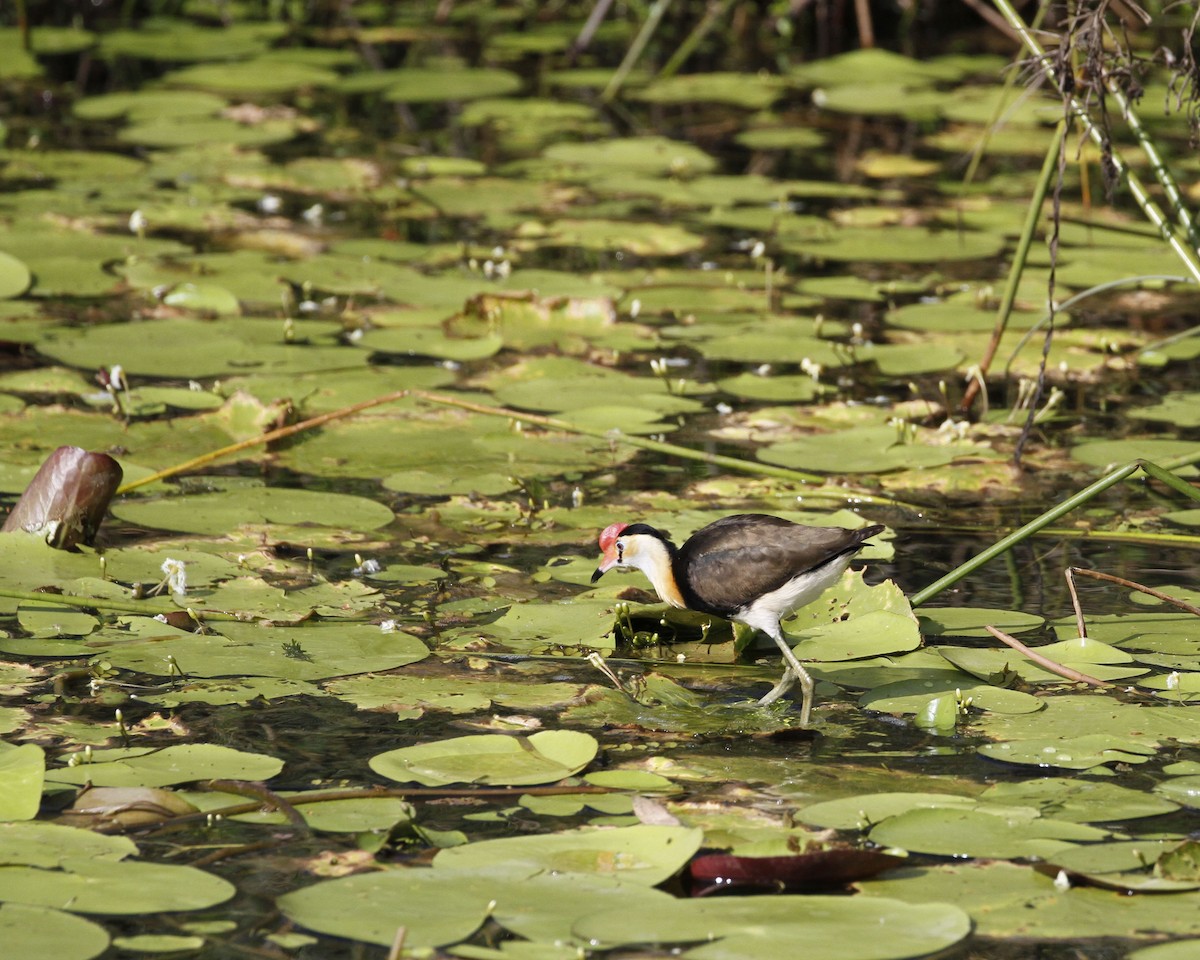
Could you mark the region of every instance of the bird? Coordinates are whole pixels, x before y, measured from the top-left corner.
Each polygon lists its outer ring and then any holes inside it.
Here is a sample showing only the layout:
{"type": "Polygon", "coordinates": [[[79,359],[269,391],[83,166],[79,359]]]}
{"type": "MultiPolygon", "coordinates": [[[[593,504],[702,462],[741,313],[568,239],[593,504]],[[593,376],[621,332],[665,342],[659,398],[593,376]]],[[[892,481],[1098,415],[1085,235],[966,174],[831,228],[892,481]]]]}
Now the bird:
{"type": "Polygon", "coordinates": [[[603,558],[590,579],[593,584],[611,569],[639,569],[649,580],[660,599],[671,606],[709,614],[748,625],[768,635],[778,646],[786,662],[782,680],[757,703],[765,706],[777,700],[798,680],[802,691],[801,726],[808,726],[812,710],[814,682],[782,635],[781,621],[817,598],[837,580],[867,540],[886,529],[878,524],[855,529],[803,525],[767,514],[739,514],[722,518],[701,528],[678,548],[664,531],[644,523],[612,523],[598,536],[603,558]]]}

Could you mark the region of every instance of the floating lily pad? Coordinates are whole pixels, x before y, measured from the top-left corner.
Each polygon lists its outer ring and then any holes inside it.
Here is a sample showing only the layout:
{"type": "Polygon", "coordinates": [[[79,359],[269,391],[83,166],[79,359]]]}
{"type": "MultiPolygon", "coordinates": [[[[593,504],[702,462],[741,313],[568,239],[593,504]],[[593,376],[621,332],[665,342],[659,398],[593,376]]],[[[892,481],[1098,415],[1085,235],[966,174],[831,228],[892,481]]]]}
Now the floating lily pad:
{"type": "Polygon", "coordinates": [[[882,821],[914,810],[929,809],[948,810],[973,808],[977,801],[970,797],[946,794],[896,792],[871,794],[822,802],[802,808],[798,813],[800,820],[820,827],[850,830],[865,830],[882,821]]]}
{"type": "Polygon", "coordinates": [[[778,242],[787,251],[823,260],[910,263],[929,263],[988,259],[998,256],[1007,243],[1002,235],[950,230],[938,231],[914,227],[855,228],[848,227],[832,230],[824,237],[808,239],[781,237],[778,242]]]}
{"type": "Polygon", "coordinates": [[[223,533],[243,525],[266,525],[279,524],[339,527],[354,530],[375,530],[392,522],[393,514],[388,508],[366,498],[308,490],[251,488],[239,491],[235,498],[225,494],[201,494],[157,500],[133,501],[114,505],[113,512],[125,520],[146,526],[192,533],[209,534],[223,533]]]}
{"type": "Polygon", "coordinates": [[[72,755],[80,763],[55,767],[47,772],[47,780],[53,783],[66,783],[80,785],[90,782],[97,786],[163,786],[212,778],[267,780],[279,773],[284,762],[265,755],[245,752],[214,744],[201,744],[171,745],[158,750],[147,748],[115,748],[76,753],[72,755]]]}
{"type": "Polygon", "coordinates": [[[982,805],[972,809],[917,809],[887,819],[871,829],[869,836],[872,841],[883,846],[899,847],[911,851],[943,856],[989,858],[1022,858],[1045,857],[1076,842],[1101,840],[1109,836],[1105,831],[1082,824],[1039,817],[1030,810],[1023,815],[1011,808],[994,808],[982,805]]]}
{"type": "Polygon", "coordinates": [[[595,143],[560,143],[549,146],[543,153],[546,158],[557,162],[584,167],[611,167],[627,173],[640,173],[660,176],[677,175],[692,175],[711,172],[716,166],[716,161],[694,145],[657,136],[626,138],[611,138],[595,143]]]}
{"type": "Polygon", "coordinates": [[[423,103],[472,100],[487,97],[503,96],[518,91],[522,82],[516,74],[496,68],[460,68],[451,69],[404,69],[385,90],[385,98],[392,101],[411,103],[423,103]]]}
{"type": "Polygon", "coordinates": [[[1159,897],[1131,896],[1113,891],[1074,887],[1064,890],[1049,878],[1025,866],[1004,863],[980,865],[958,865],[910,871],[889,878],[864,881],[858,885],[865,895],[902,899],[913,904],[951,900],[972,915],[976,936],[1075,941],[1106,936],[1140,938],[1159,936],[1168,931],[1176,935],[1196,935],[1200,930],[1200,920],[1194,906],[1200,906],[1200,893],[1183,893],[1159,897]]]}
{"type": "Polygon", "coordinates": [[[1107,763],[1137,764],[1146,762],[1156,753],[1156,746],[1143,740],[1100,734],[1086,734],[1074,737],[1016,740],[986,744],[977,748],[980,754],[991,759],[1046,768],[1086,770],[1107,763]]]}
{"type": "Polygon", "coordinates": [[[493,735],[461,737],[391,751],[371,757],[370,766],[376,773],[401,782],[417,782],[427,786],[440,786],[452,783],[508,784],[521,785],[554,782],[582,770],[594,758],[599,746],[590,735],[573,731],[542,731],[527,738],[493,735]]]}
{"type": "Polygon", "coordinates": [[[680,899],[668,904],[648,904],[640,908],[596,912],[575,925],[576,934],[588,941],[610,947],[676,943],[685,944],[706,943],[687,950],[681,955],[696,960],[726,960],[733,957],[783,957],[793,955],[798,942],[804,943],[804,956],[819,960],[877,960],[920,956],[945,949],[967,937],[972,925],[966,913],[949,903],[927,903],[918,907],[876,898],[821,896],[767,896],[747,898],[680,899]],[[856,936],[847,940],[847,929],[859,931],[856,936]]]}
{"type": "Polygon", "coordinates": [[[107,951],[110,941],[109,934],[101,926],[70,913],[48,907],[9,902],[0,905],[0,937],[14,956],[31,957],[54,957],[58,960],[89,960],[107,951]]]}
{"type": "Polygon", "coordinates": [[[56,871],[26,866],[0,866],[0,901],[37,906],[68,905],[73,912],[112,915],[153,914],[172,911],[205,909],[228,900],[237,890],[229,882],[194,867],[127,861],[73,858],[63,860],[56,871]]]}
{"type": "Polygon", "coordinates": [[[783,94],[785,86],[779,77],[764,74],[748,75],[744,73],[722,72],[684,75],[658,79],[630,93],[631,99],[660,104],[693,103],[719,103],[757,110],[766,108],[783,94]]]}
{"type": "Polygon", "coordinates": [[[0,299],[6,299],[20,296],[29,288],[32,278],[30,270],[22,261],[11,255],[0,251],[0,299]]]}
{"type": "Polygon", "coordinates": [[[957,457],[981,454],[986,449],[971,442],[953,440],[926,430],[917,430],[914,436],[902,438],[894,427],[853,427],[830,434],[816,434],[799,439],[772,444],[759,452],[759,458],[766,462],[808,471],[839,473],[872,473],[893,470],[935,467],[950,463],[957,457]]]}
{"type": "Polygon", "coordinates": [[[366,365],[367,355],[349,348],[334,345],[332,339],[320,344],[287,339],[282,323],[242,318],[214,322],[180,318],[156,321],[104,325],[50,331],[40,350],[65,364],[89,369],[99,363],[121,363],[127,374],[190,378],[248,373],[300,373],[366,365]]]}
{"type": "Polygon", "coordinates": [[[435,870],[484,872],[500,867],[530,877],[539,873],[615,877],[624,883],[643,888],[653,887],[677,873],[700,846],[703,831],[677,826],[639,825],[613,829],[585,829],[553,834],[484,840],[442,850],[434,859],[435,870]]]}
{"type": "Polygon", "coordinates": [[[308,88],[332,87],[337,81],[337,74],[325,68],[298,63],[281,62],[273,58],[262,58],[226,64],[202,64],[170,72],[163,79],[170,86],[179,86],[232,94],[284,95],[308,88]]]}
{"type": "Polygon", "coordinates": [[[1038,779],[995,783],[981,794],[980,799],[996,804],[1032,806],[1057,819],[1081,822],[1109,822],[1157,816],[1177,810],[1175,803],[1132,788],[1104,781],[1053,777],[1043,777],[1038,779]]]}
{"type": "MultiPolygon", "coordinates": [[[[42,748],[34,744],[0,748],[0,821],[12,821],[29,820],[36,816],[40,807],[45,764],[42,748]]],[[[0,829],[0,844],[4,844],[11,835],[0,829]]],[[[1,857],[0,862],[14,862],[1,857]]]]}
{"type": "Polygon", "coordinates": [[[50,868],[58,867],[63,861],[77,858],[117,861],[137,854],[138,848],[131,840],[122,836],[107,836],[94,831],[68,825],[45,822],[0,823],[0,862],[6,864],[50,868]]]}

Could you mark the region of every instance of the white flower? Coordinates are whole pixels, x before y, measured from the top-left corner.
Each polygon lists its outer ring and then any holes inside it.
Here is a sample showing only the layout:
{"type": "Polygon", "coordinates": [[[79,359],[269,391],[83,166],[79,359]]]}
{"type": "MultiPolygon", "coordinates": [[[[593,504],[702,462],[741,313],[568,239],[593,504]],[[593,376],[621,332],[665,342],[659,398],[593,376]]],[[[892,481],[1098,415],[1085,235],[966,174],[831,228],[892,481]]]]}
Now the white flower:
{"type": "Polygon", "coordinates": [[[147,219],[141,210],[136,210],[131,213],[128,223],[128,227],[131,233],[140,234],[147,228],[147,219]]]}
{"type": "Polygon", "coordinates": [[[161,569],[165,577],[165,581],[171,593],[177,596],[185,595],[187,587],[186,581],[185,562],[169,558],[161,564],[161,569]]]}

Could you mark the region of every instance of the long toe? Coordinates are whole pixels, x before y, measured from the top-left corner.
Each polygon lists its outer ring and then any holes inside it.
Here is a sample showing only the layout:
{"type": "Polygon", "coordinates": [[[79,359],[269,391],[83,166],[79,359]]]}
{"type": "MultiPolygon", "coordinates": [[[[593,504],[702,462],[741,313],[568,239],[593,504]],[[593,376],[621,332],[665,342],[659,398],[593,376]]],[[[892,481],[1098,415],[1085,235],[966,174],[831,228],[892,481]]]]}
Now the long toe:
{"type": "Polygon", "coordinates": [[[802,692],[802,702],[800,720],[801,725],[805,727],[809,725],[814,699],[814,682],[812,678],[805,670],[801,669],[797,678],[800,684],[802,692]]]}
{"type": "Polygon", "coordinates": [[[788,691],[794,684],[798,676],[791,667],[787,667],[778,683],[763,697],[757,702],[761,706],[766,706],[776,701],[788,691]]]}

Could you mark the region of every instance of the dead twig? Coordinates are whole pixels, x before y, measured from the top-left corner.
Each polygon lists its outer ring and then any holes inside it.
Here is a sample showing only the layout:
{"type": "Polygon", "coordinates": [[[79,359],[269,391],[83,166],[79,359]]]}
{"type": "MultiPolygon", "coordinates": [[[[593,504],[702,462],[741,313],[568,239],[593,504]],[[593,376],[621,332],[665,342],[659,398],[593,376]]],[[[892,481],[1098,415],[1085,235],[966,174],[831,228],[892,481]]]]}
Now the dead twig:
{"type": "Polygon", "coordinates": [[[991,625],[987,625],[985,629],[993,636],[1045,669],[1069,680],[1103,688],[1108,688],[1114,685],[1107,682],[1067,667],[1039,654],[1016,639],[991,625]]]}

